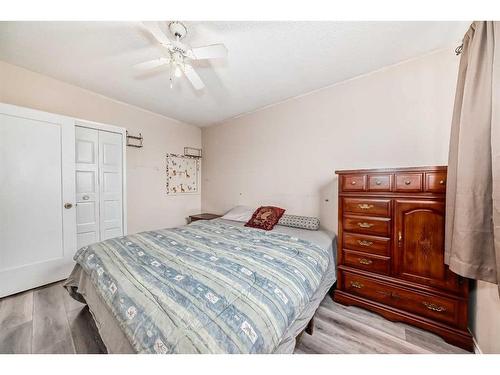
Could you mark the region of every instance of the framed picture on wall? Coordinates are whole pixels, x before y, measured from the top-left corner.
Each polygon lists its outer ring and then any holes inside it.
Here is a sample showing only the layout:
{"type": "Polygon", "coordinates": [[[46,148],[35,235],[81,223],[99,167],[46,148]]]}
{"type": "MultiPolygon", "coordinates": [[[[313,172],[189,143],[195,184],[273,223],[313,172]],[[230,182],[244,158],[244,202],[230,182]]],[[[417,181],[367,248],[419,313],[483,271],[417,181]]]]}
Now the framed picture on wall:
{"type": "Polygon", "coordinates": [[[183,155],[171,154],[167,154],[166,159],[166,173],[167,177],[166,186],[167,194],[171,195],[186,194],[195,194],[199,193],[199,185],[200,159],[183,155]]]}

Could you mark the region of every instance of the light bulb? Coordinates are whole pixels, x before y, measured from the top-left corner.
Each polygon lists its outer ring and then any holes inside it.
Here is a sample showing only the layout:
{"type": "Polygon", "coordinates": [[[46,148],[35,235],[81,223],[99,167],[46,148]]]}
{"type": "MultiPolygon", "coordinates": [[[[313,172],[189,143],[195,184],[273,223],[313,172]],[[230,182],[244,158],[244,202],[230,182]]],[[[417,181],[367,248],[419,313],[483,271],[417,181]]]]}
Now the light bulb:
{"type": "Polygon", "coordinates": [[[179,78],[181,75],[181,70],[179,66],[177,65],[175,69],[174,76],[175,74],[175,77],[179,78]]]}

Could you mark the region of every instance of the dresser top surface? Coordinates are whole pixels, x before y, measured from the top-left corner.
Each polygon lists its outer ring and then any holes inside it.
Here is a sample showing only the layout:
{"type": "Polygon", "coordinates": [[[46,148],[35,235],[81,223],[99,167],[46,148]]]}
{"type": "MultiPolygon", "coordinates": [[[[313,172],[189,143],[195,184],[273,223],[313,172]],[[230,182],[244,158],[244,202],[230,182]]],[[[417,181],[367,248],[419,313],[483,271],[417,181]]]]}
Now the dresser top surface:
{"type": "Polygon", "coordinates": [[[446,171],[448,166],[423,166],[421,167],[411,167],[389,168],[384,168],[364,169],[342,170],[336,170],[335,173],[340,175],[341,174],[353,174],[376,173],[384,173],[419,172],[445,171],[446,171]]]}

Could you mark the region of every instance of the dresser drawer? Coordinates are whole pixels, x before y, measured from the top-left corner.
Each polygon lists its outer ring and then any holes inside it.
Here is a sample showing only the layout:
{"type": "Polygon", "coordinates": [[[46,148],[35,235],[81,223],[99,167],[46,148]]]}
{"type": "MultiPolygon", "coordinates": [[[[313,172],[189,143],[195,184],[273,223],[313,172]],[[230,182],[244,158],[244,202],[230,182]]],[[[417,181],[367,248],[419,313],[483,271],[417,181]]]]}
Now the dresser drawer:
{"type": "Polygon", "coordinates": [[[363,216],[348,215],[344,215],[343,222],[343,230],[350,232],[369,234],[384,236],[390,236],[390,219],[388,218],[367,217],[363,216]]]}
{"type": "Polygon", "coordinates": [[[455,324],[458,319],[459,302],[456,300],[431,294],[403,289],[389,284],[382,283],[370,278],[344,272],[343,274],[345,289],[350,293],[406,311],[450,324],[455,324]]]}
{"type": "Polygon", "coordinates": [[[389,275],[390,270],[390,258],[374,255],[372,255],[360,252],[347,250],[343,250],[343,264],[356,268],[372,272],[389,275]]]}
{"type": "Polygon", "coordinates": [[[396,191],[405,192],[421,192],[423,189],[423,178],[421,173],[406,173],[402,174],[396,174],[395,181],[396,179],[396,191]]]}
{"type": "Polygon", "coordinates": [[[385,256],[390,254],[390,238],[384,238],[344,232],[343,235],[343,248],[360,251],[367,253],[381,255],[385,256]]]}
{"type": "Polygon", "coordinates": [[[344,212],[357,213],[361,214],[386,216],[390,216],[390,199],[369,199],[347,198],[343,198],[343,208],[344,212]]]}
{"type": "Polygon", "coordinates": [[[444,193],[446,190],[446,176],[447,176],[446,172],[430,172],[425,174],[425,191],[428,192],[444,193]]]}
{"type": "Polygon", "coordinates": [[[366,190],[366,175],[354,174],[356,175],[342,175],[341,178],[341,186],[343,191],[362,191],[366,190]]]}
{"type": "Polygon", "coordinates": [[[388,192],[392,190],[392,183],[393,175],[391,174],[383,174],[377,175],[379,174],[375,175],[368,175],[367,179],[368,181],[367,183],[369,192],[370,191],[375,191],[388,192]]]}

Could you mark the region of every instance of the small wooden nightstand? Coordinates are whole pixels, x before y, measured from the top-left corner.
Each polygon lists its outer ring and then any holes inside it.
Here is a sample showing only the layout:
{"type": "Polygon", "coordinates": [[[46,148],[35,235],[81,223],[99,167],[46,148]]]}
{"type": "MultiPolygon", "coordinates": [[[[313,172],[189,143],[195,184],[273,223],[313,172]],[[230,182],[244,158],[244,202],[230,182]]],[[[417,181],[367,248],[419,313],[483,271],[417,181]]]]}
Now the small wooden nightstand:
{"type": "Polygon", "coordinates": [[[223,215],[219,215],[207,213],[203,213],[199,214],[191,215],[189,217],[189,221],[190,223],[195,221],[202,220],[210,220],[221,217],[223,215]]]}

